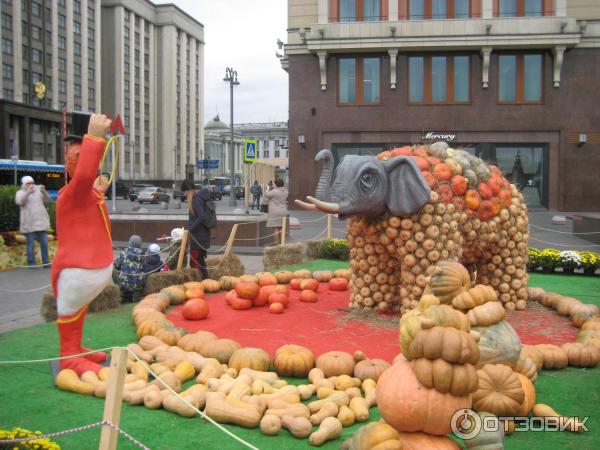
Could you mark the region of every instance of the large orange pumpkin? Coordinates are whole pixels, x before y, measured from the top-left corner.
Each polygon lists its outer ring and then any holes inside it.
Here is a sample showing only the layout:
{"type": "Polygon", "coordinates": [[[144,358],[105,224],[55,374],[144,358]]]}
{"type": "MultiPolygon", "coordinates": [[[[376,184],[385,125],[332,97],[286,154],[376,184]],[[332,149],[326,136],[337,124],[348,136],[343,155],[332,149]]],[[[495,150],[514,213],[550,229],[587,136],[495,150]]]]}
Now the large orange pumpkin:
{"type": "Polygon", "coordinates": [[[233,352],[228,362],[228,366],[234,368],[239,372],[242,368],[248,368],[259,371],[267,371],[270,365],[270,361],[269,354],[264,350],[260,348],[248,347],[240,348],[233,352]]]}
{"type": "Polygon", "coordinates": [[[518,377],[521,382],[524,393],[524,398],[520,406],[518,411],[517,416],[527,416],[532,410],[536,402],[536,393],[534,385],[528,377],[520,373],[516,373],[518,377]]]}
{"type": "Polygon", "coordinates": [[[326,377],[338,376],[343,374],[352,376],[355,365],[355,361],[353,355],[342,351],[330,351],[319,356],[316,361],[316,367],[322,370],[326,377]]]}
{"type": "Polygon", "coordinates": [[[207,303],[204,299],[196,298],[192,298],[185,303],[182,310],[182,314],[185,319],[190,320],[200,320],[204,319],[208,316],[209,312],[209,307],[207,303]]]}
{"type": "Polygon", "coordinates": [[[408,361],[399,359],[395,364],[381,374],[377,383],[376,392],[376,397],[381,416],[386,422],[399,431],[413,432],[418,431],[438,435],[445,435],[451,432],[451,418],[457,410],[471,407],[471,396],[458,397],[440,393],[434,389],[427,389],[419,383],[408,361]]]}
{"type": "Polygon", "coordinates": [[[259,294],[253,301],[254,306],[263,306],[267,305],[267,301],[269,296],[273,293],[275,292],[275,285],[268,285],[266,286],[262,286],[260,289],[259,294]]]}
{"type": "Polygon", "coordinates": [[[258,283],[253,283],[241,282],[235,285],[235,290],[237,294],[240,298],[248,299],[252,300],[258,297],[260,289],[258,283]]]}
{"type": "Polygon", "coordinates": [[[269,273],[265,273],[258,277],[259,281],[259,285],[262,287],[263,286],[274,285],[278,284],[278,280],[277,279],[274,275],[269,273]]]}
{"type": "Polygon", "coordinates": [[[267,301],[269,305],[275,303],[279,303],[283,305],[284,307],[288,305],[289,301],[287,296],[283,294],[277,292],[273,292],[268,296],[268,300],[267,301]]]}
{"type": "Polygon", "coordinates": [[[302,346],[292,344],[288,344],[280,347],[276,350],[273,362],[276,372],[281,376],[304,378],[308,375],[309,371],[314,367],[315,361],[313,353],[307,348],[302,346]]]}

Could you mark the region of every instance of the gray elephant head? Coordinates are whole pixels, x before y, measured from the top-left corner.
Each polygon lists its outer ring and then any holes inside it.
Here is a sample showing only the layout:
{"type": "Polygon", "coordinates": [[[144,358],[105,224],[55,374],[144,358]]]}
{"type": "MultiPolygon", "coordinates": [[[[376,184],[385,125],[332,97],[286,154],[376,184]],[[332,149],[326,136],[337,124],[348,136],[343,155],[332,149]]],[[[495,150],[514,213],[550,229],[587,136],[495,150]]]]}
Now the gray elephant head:
{"type": "Polygon", "coordinates": [[[307,196],[307,202],[296,200],[297,204],[306,209],[340,214],[340,216],[359,215],[366,217],[377,217],[389,209],[394,216],[404,217],[416,212],[429,201],[431,190],[414,160],[405,156],[398,156],[386,161],[380,160],[373,156],[348,155],[343,158],[336,169],[330,184],[333,159],[329,150],[321,150],[315,160],[325,159],[325,164],[317,191],[317,198],[307,196]]]}

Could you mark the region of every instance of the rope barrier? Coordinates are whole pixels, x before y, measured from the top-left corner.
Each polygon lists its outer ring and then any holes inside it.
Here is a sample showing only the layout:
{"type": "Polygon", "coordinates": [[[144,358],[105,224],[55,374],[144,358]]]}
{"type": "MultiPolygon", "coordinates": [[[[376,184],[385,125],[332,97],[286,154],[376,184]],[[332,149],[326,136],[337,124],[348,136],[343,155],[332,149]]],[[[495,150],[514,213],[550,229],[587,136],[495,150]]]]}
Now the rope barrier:
{"type": "Polygon", "coordinates": [[[320,221],[325,218],[325,220],[328,216],[328,214],[326,214],[322,216],[317,218],[317,219],[308,220],[304,220],[298,221],[302,224],[303,223],[312,223],[320,221]]]}
{"type": "MultiPolygon", "coordinates": [[[[180,395],[174,390],[151,369],[145,362],[143,366],[154,378],[180,400],[184,403],[203,419],[206,420],[218,428],[218,429],[252,450],[259,450],[257,448],[234,434],[208,416],[180,395]]],[[[19,364],[26,364],[47,362],[79,357],[95,353],[116,349],[125,349],[137,362],[144,363],[133,351],[126,347],[115,346],[101,349],[69,356],[28,360],[0,361],[0,365],[19,364]]],[[[107,425],[119,430],[119,428],[109,423],[99,422],[92,426],[107,425]]],[[[35,437],[36,439],[41,437],[35,437]]]]}
{"type": "MultiPolygon", "coordinates": [[[[113,267],[113,271],[117,273],[122,274],[134,276],[146,276],[151,274],[160,272],[160,269],[156,269],[152,271],[148,272],[138,273],[131,273],[122,271],[113,267]]],[[[177,253],[174,253],[168,257],[164,262],[163,260],[163,265],[168,263],[176,254],[177,253]]]]}
{"type": "Polygon", "coordinates": [[[530,224],[529,223],[529,227],[541,230],[546,231],[552,232],[560,234],[577,235],[589,235],[600,234],[600,231],[594,232],[572,232],[557,230],[550,229],[530,224]]]}
{"type": "Polygon", "coordinates": [[[10,264],[5,264],[5,266],[13,267],[14,268],[18,268],[33,269],[50,267],[51,265],[51,263],[44,264],[28,265],[20,265],[12,264],[8,263],[10,264]]]}
{"type": "Polygon", "coordinates": [[[26,293],[39,291],[51,287],[51,284],[49,284],[38,288],[27,290],[22,290],[14,291],[10,290],[0,289],[0,292],[9,293],[26,293]]]}

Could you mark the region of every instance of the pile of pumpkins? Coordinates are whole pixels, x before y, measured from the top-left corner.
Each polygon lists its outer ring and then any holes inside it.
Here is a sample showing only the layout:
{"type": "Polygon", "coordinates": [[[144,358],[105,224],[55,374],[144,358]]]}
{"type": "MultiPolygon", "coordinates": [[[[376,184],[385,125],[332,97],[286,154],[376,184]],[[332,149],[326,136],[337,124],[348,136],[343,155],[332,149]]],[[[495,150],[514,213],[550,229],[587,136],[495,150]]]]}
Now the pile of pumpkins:
{"type": "MultiPolygon", "coordinates": [[[[272,358],[263,349],[242,347],[238,342],[203,331],[189,334],[168,324],[164,312],[171,302],[167,293],[150,294],[134,307],[132,318],[138,329],[139,343],[128,345],[130,353],[123,400],[132,405],[143,405],[151,409],[163,408],[185,417],[194,417],[196,412],[165,388],[166,383],[190,403],[218,422],[259,429],[266,435],[277,435],[282,427],[298,438],[308,438],[313,446],[341,436],[343,427],[369,420],[369,408],[378,405],[382,421],[365,424],[342,447],[357,450],[376,448],[394,449],[407,448],[433,449],[460,448],[447,435],[451,430],[451,418],[457,410],[472,408],[481,416],[553,416],[560,415],[546,404],[536,404],[535,384],[540,369],[558,369],[565,366],[594,367],[600,359],[600,315],[597,307],[536,288],[530,288],[529,298],[557,309],[560,314],[569,315],[574,325],[582,328],[578,342],[560,347],[547,344],[522,346],[512,327],[504,320],[506,312],[493,289],[482,285],[470,286],[466,269],[458,263],[444,262],[436,266],[435,273],[442,275],[452,270],[458,283],[428,285],[416,308],[400,319],[399,341],[401,352],[391,364],[381,359],[368,359],[361,350],[354,353],[331,351],[316,358],[308,348],[291,344],[279,347],[272,358]],[[280,377],[308,378],[306,385],[290,385],[280,377]],[[151,379],[150,370],[161,380],[151,379]]],[[[59,373],[57,384],[61,389],[101,397],[105,396],[108,371],[104,369],[98,374],[87,372],[80,377],[67,369],[59,373]]],[[[504,432],[483,432],[464,444],[470,449],[481,448],[486,443],[503,449],[504,432]]],[[[578,431],[581,424],[574,422],[570,431],[578,431]]],[[[509,421],[504,428],[510,431],[515,425],[509,421]]]]}

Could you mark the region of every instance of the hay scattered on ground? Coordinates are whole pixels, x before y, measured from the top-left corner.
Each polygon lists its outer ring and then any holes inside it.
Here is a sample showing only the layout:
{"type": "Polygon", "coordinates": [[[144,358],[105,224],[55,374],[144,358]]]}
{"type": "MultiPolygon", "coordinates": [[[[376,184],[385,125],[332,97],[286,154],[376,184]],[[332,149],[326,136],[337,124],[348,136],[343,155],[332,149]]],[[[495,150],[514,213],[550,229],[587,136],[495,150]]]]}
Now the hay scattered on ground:
{"type": "Polygon", "coordinates": [[[306,245],[302,243],[294,243],[290,244],[274,246],[265,248],[263,262],[265,271],[275,270],[283,266],[299,264],[303,262],[306,252],[306,245]]]}
{"type": "Polygon", "coordinates": [[[319,254],[320,248],[322,244],[328,241],[327,239],[322,239],[318,240],[314,240],[306,242],[306,257],[309,259],[315,259],[319,258],[319,254]]]}
{"type": "Polygon", "coordinates": [[[208,268],[208,274],[211,279],[217,280],[222,276],[242,276],[245,272],[245,268],[239,256],[233,253],[231,253],[226,256],[220,255],[216,256],[212,256],[206,259],[206,265],[208,268]]]}
{"type": "Polygon", "coordinates": [[[160,272],[151,274],[147,277],[145,287],[144,294],[146,295],[158,292],[164,288],[176,284],[182,284],[189,281],[183,271],[171,270],[173,271],[160,272]]]}
{"type": "Polygon", "coordinates": [[[400,317],[394,316],[388,316],[364,309],[353,309],[348,311],[337,320],[342,323],[353,321],[367,323],[372,326],[382,328],[393,328],[398,329],[400,317]]]}
{"type": "Polygon", "coordinates": [[[194,281],[200,281],[202,280],[202,276],[200,270],[196,268],[186,267],[181,269],[181,271],[185,279],[185,282],[194,281]]]}
{"type": "MultiPolygon", "coordinates": [[[[105,311],[117,308],[121,304],[122,298],[120,289],[116,284],[111,284],[104,289],[89,305],[88,312],[98,312],[105,311]]],[[[56,300],[53,291],[47,291],[43,296],[42,303],[40,309],[40,313],[46,322],[56,321],[57,317],[56,300]]]]}

